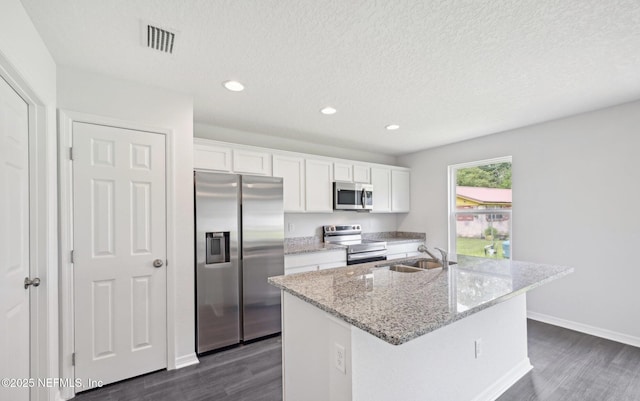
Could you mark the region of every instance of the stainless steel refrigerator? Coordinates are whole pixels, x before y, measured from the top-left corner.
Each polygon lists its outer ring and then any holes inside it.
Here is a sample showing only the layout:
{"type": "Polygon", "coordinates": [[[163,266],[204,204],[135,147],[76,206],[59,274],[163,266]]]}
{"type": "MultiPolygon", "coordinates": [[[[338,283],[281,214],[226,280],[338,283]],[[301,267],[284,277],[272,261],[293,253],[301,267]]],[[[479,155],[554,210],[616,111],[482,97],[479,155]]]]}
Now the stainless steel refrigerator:
{"type": "Polygon", "coordinates": [[[284,274],[284,220],[282,178],[215,173],[196,171],[194,175],[195,194],[196,278],[196,334],[197,354],[280,332],[281,327],[280,291],[267,283],[267,277],[284,274]]]}

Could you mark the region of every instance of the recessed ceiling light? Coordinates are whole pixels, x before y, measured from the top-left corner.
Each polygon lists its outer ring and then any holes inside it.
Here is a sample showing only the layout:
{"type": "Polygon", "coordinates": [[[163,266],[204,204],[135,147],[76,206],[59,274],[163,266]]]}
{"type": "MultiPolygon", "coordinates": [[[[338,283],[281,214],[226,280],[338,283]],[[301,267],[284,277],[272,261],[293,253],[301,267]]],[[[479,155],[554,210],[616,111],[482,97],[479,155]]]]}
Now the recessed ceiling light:
{"type": "Polygon", "coordinates": [[[227,89],[234,92],[239,92],[244,90],[244,85],[241,83],[237,81],[230,80],[228,81],[223,82],[223,86],[227,89]]]}
{"type": "Polygon", "coordinates": [[[400,126],[396,124],[391,124],[384,127],[388,130],[396,130],[400,128],[400,126]]]}
{"type": "Polygon", "coordinates": [[[335,114],[337,111],[335,108],[328,106],[320,110],[322,114],[329,115],[335,114]]]}

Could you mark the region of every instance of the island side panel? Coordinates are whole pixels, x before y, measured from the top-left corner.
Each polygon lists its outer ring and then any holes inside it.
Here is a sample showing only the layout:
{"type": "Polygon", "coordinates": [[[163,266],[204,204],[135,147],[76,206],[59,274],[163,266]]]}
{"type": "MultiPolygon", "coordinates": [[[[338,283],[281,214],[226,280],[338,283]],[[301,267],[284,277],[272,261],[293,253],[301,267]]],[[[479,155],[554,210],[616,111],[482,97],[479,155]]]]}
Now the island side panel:
{"type": "Polygon", "coordinates": [[[284,401],[351,401],[351,326],[333,317],[329,314],[283,291],[282,301],[283,331],[282,339],[283,351],[283,389],[284,401]],[[336,366],[336,355],[337,347],[344,348],[344,372],[336,366]]]}
{"type": "Polygon", "coordinates": [[[527,351],[526,310],[526,299],[524,294],[496,305],[401,345],[394,346],[355,327],[352,328],[352,359],[353,401],[385,401],[389,400],[418,401],[464,400],[473,401],[493,400],[513,384],[531,369],[527,351]],[[475,342],[477,338],[481,340],[479,358],[475,357],[475,342]]]}

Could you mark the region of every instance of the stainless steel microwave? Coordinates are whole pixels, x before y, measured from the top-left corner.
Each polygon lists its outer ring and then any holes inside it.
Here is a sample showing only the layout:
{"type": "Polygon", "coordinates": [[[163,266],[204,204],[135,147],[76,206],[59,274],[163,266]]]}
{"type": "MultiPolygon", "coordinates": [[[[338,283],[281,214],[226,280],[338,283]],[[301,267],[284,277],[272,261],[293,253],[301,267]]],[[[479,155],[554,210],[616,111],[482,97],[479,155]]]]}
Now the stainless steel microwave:
{"type": "Polygon", "coordinates": [[[334,210],[345,210],[368,211],[373,210],[373,186],[369,184],[338,182],[334,182],[333,186],[334,192],[334,210]]]}

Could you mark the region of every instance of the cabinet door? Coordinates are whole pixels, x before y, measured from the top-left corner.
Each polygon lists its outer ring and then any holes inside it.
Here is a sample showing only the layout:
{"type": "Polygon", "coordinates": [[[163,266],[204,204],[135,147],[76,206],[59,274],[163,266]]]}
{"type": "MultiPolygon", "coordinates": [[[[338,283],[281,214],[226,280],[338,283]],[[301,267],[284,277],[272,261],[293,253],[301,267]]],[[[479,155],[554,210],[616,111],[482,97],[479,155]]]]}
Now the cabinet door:
{"type": "Polygon", "coordinates": [[[232,152],[231,148],[198,144],[194,144],[194,168],[212,170],[226,172],[231,172],[231,166],[232,152]]]}
{"type": "Polygon", "coordinates": [[[391,170],[386,168],[381,168],[375,167],[371,169],[371,182],[373,186],[373,212],[391,212],[391,170]]]}
{"type": "Polygon", "coordinates": [[[324,161],[307,159],[305,168],[306,190],[306,212],[333,212],[332,179],[332,163],[324,161]]]}
{"type": "Polygon", "coordinates": [[[334,177],[335,181],[353,182],[353,173],[351,164],[339,163],[334,163],[334,177]]]}
{"type": "Polygon", "coordinates": [[[410,212],[410,172],[405,170],[391,170],[391,210],[394,212],[410,212]]]}
{"type": "Polygon", "coordinates": [[[341,262],[334,262],[321,264],[318,266],[320,271],[321,270],[347,266],[346,259],[344,262],[340,261],[341,262]]]}
{"type": "Polygon", "coordinates": [[[271,175],[271,154],[264,152],[258,152],[246,150],[233,150],[233,171],[237,173],[241,173],[261,175],[271,175]]]}
{"type": "Polygon", "coordinates": [[[353,165],[353,181],[359,183],[369,183],[371,182],[370,173],[371,169],[367,166],[361,165],[353,165]]]}
{"type": "Polygon", "coordinates": [[[304,159],[302,158],[273,155],[273,176],[279,177],[283,177],[284,209],[285,212],[299,212],[304,211],[305,204],[304,165],[304,159]]]}

